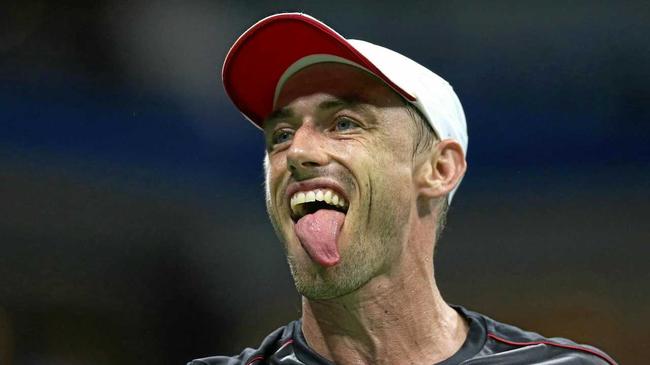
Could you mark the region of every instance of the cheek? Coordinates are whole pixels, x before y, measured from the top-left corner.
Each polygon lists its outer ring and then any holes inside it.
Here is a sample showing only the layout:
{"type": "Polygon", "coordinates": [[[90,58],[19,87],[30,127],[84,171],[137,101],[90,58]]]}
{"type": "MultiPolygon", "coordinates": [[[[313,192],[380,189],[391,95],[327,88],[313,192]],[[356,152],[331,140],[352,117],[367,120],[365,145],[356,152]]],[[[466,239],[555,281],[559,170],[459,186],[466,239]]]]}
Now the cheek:
{"type": "Polygon", "coordinates": [[[341,142],[332,147],[333,155],[348,171],[358,183],[362,194],[381,195],[381,197],[371,197],[369,198],[391,199],[391,192],[398,196],[408,194],[411,190],[406,188],[412,185],[412,167],[411,145],[403,141],[402,136],[385,134],[387,135],[376,135],[369,139],[358,139],[352,142],[348,141],[341,142]]]}
{"type": "MultiPolygon", "coordinates": [[[[366,167],[369,175],[369,183],[372,189],[371,196],[374,205],[384,207],[384,209],[405,209],[406,205],[410,204],[413,197],[413,165],[411,155],[411,146],[402,139],[396,139],[395,136],[386,136],[378,147],[371,154],[370,165],[366,167]]],[[[389,215],[393,212],[385,212],[389,215]]]]}
{"type": "Polygon", "coordinates": [[[267,155],[264,161],[265,183],[265,189],[267,208],[270,212],[274,211],[277,205],[277,201],[281,198],[278,194],[283,174],[282,172],[285,170],[285,162],[277,156],[270,157],[267,155]]]}
{"type": "Polygon", "coordinates": [[[271,172],[271,168],[268,154],[266,154],[264,160],[263,164],[263,168],[265,179],[264,183],[267,206],[268,207],[270,201],[271,195],[271,172]]]}
{"type": "Polygon", "coordinates": [[[278,183],[286,169],[286,158],[279,155],[267,157],[265,164],[265,172],[267,185],[271,185],[271,188],[277,188],[278,183]]]}

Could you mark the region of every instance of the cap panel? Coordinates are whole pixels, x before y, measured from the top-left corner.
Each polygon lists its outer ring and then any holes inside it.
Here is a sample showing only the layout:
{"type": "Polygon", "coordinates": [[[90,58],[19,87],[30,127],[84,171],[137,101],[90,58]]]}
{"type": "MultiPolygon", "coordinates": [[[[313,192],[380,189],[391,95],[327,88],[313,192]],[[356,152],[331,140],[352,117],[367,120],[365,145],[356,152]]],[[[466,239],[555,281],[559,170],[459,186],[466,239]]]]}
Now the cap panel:
{"type": "Polygon", "coordinates": [[[387,78],[407,92],[414,96],[414,100],[408,100],[421,111],[441,139],[450,138],[458,141],[465,151],[467,146],[467,135],[465,117],[460,103],[450,84],[438,75],[414,61],[398,53],[380,46],[365,41],[355,40],[348,40],[351,44],[376,66],[387,78]]]}

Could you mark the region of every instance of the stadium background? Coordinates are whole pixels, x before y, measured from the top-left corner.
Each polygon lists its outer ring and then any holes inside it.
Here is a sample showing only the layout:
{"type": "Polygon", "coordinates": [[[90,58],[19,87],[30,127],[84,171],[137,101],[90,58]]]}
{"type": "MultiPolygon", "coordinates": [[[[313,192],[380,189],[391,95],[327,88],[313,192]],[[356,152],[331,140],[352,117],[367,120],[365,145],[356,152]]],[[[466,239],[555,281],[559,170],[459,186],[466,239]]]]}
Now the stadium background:
{"type": "Polygon", "coordinates": [[[279,11],[305,11],[328,23],[344,35],[384,45],[407,55],[448,79],[463,101],[469,126],[469,171],[451,207],[448,225],[436,254],[438,281],[447,300],[550,336],[563,336],[600,346],[624,364],[642,364],[649,350],[650,292],[649,254],[650,98],[650,5],[645,1],[575,2],[426,2],[390,1],[334,2],[148,1],[25,1],[0,4],[0,276],[0,364],[181,364],[193,357],[237,351],[258,344],[265,334],[299,315],[299,306],[280,247],[265,216],[262,187],[262,137],[229,103],[220,84],[219,70],[228,48],[240,33],[260,18],[279,11]]]}

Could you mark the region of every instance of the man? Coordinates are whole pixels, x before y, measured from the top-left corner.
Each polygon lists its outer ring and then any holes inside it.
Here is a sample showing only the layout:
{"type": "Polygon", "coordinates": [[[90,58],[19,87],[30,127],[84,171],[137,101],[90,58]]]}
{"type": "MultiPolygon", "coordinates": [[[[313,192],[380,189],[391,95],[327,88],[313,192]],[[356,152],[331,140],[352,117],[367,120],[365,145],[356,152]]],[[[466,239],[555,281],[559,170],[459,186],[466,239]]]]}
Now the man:
{"type": "Polygon", "coordinates": [[[463,109],[450,84],[424,67],[392,51],[363,41],[347,40],[318,20],[303,14],[279,14],[261,20],[242,35],[231,48],[223,67],[224,88],[243,115],[264,131],[267,151],[265,162],[267,207],[272,223],[284,246],[295,284],[303,298],[301,318],[271,333],[257,349],[247,349],[235,357],[212,357],[192,361],[190,365],[211,364],[615,364],[610,357],[596,349],[559,338],[548,339],[444,302],[436,284],[433,265],[434,244],[443,226],[446,210],[466,170],[467,134],[463,109]]]}

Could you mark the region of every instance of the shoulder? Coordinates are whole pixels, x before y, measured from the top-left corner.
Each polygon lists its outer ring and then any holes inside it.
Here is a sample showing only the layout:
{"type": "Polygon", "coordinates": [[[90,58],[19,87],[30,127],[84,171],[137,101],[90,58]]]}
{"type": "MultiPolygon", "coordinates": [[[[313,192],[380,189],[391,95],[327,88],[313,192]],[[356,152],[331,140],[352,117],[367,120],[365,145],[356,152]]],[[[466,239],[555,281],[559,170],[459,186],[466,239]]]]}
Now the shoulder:
{"type": "Polygon", "coordinates": [[[592,346],[577,343],[565,338],[555,337],[547,338],[535,332],[523,330],[515,326],[499,322],[481,314],[465,310],[469,316],[480,317],[486,328],[486,343],[474,359],[487,358],[498,363],[524,363],[528,364],[547,363],[551,359],[553,364],[583,364],[616,365],[615,361],[604,352],[592,346]]]}
{"type": "Polygon", "coordinates": [[[282,351],[284,347],[292,342],[292,333],[297,321],[293,321],[287,325],[279,328],[268,335],[257,348],[245,348],[239,355],[233,356],[214,356],[196,359],[187,363],[187,365],[256,365],[263,362],[272,356],[282,351]]]}

